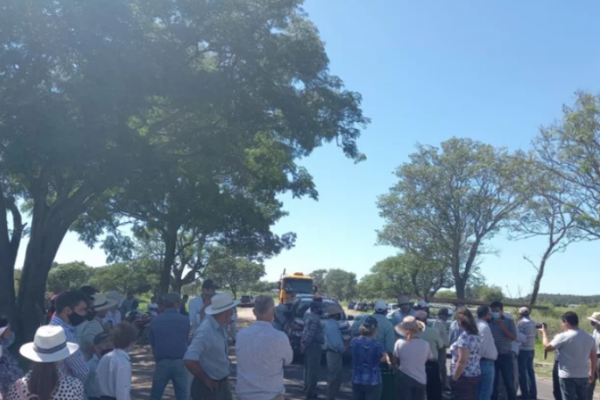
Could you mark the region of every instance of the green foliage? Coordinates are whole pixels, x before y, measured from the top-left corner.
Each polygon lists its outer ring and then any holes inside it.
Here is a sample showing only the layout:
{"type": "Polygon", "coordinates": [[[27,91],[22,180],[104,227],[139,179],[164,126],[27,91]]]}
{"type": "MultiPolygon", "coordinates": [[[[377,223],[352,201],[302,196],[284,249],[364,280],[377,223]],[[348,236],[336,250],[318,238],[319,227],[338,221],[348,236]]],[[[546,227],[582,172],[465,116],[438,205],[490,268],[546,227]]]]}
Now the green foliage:
{"type": "Polygon", "coordinates": [[[227,256],[218,258],[208,266],[204,274],[205,278],[213,279],[221,288],[231,291],[235,299],[239,292],[250,287],[255,284],[266,274],[264,265],[259,263],[253,262],[245,258],[230,256],[227,256]]]}
{"type": "Polygon", "coordinates": [[[310,277],[313,278],[313,287],[315,287],[318,293],[327,293],[327,288],[325,282],[325,277],[327,273],[327,269],[319,269],[310,273],[310,277]]]}
{"type": "Polygon", "coordinates": [[[69,290],[76,290],[85,285],[93,274],[94,270],[83,262],[73,262],[65,264],[58,264],[52,268],[49,274],[47,284],[47,291],[51,293],[56,294],[69,290]]]}
{"type": "Polygon", "coordinates": [[[493,301],[501,301],[505,299],[504,294],[501,287],[494,285],[489,286],[485,285],[470,287],[467,292],[467,297],[469,298],[486,301],[492,302],[493,301]]]}
{"type": "Polygon", "coordinates": [[[155,292],[158,285],[158,275],[156,265],[146,260],[141,260],[137,261],[133,261],[116,263],[96,269],[94,276],[88,282],[102,292],[107,292],[113,290],[117,290],[122,293],[126,293],[130,291],[136,293],[144,293],[150,291],[155,292]]]}
{"type": "Polygon", "coordinates": [[[325,276],[324,281],[327,291],[328,296],[342,300],[346,300],[350,299],[356,295],[356,284],[357,286],[356,274],[340,269],[330,269],[325,276]]]}
{"type": "Polygon", "coordinates": [[[418,145],[416,153],[411,154],[410,161],[400,166],[396,172],[399,182],[391,188],[389,193],[379,197],[378,206],[385,221],[384,227],[378,234],[380,243],[397,247],[407,253],[417,254],[421,257],[449,266],[458,297],[463,297],[473,270],[477,265],[477,257],[486,251],[485,243],[511,222],[527,195],[524,183],[525,163],[522,157],[510,154],[504,150],[469,139],[453,138],[442,143],[440,147],[418,145]]]}

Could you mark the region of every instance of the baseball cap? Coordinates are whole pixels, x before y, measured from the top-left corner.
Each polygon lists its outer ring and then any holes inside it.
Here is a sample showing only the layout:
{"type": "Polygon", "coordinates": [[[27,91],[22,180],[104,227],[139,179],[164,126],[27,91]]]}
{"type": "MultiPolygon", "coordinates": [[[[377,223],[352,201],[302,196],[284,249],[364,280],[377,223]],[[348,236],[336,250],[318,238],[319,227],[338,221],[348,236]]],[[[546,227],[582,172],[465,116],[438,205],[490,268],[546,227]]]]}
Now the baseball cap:
{"type": "Polygon", "coordinates": [[[528,315],[530,314],[530,310],[526,307],[523,307],[519,308],[519,314],[524,315],[528,315]]]}
{"type": "Polygon", "coordinates": [[[368,316],[363,322],[362,325],[366,330],[371,331],[372,331],[378,327],[378,322],[376,318],[372,316],[368,316]]]}
{"type": "Polygon", "coordinates": [[[380,300],[375,303],[374,309],[377,311],[382,311],[387,310],[388,307],[386,303],[385,302],[380,300]]]}
{"type": "Polygon", "coordinates": [[[215,283],[212,279],[208,279],[204,281],[202,285],[202,289],[218,289],[217,285],[215,283]]]}

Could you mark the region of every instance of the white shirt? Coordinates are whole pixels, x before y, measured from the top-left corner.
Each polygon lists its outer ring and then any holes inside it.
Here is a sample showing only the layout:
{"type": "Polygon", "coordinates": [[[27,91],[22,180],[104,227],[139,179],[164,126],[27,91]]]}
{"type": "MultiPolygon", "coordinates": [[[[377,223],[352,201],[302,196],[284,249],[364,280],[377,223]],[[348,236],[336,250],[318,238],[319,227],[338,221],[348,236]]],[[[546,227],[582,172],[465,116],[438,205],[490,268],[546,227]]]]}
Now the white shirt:
{"type": "Polygon", "coordinates": [[[491,330],[487,322],[481,319],[477,319],[477,326],[481,339],[481,351],[480,355],[482,359],[483,358],[494,361],[498,358],[498,353],[491,330]]]}
{"type": "Polygon", "coordinates": [[[293,359],[293,352],[288,339],[284,333],[273,328],[269,322],[257,321],[252,325],[243,329],[238,333],[236,342],[237,374],[236,392],[241,400],[261,400],[270,399],[285,393],[284,378],[284,366],[290,364],[293,359]]]}
{"type": "Polygon", "coordinates": [[[103,318],[102,323],[105,324],[107,323],[110,324],[110,327],[113,328],[118,324],[121,322],[121,312],[117,309],[118,310],[108,311],[105,317],[103,318]]]}
{"type": "Polygon", "coordinates": [[[192,331],[194,334],[202,321],[200,317],[200,312],[204,307],[204,302],[201,295],[199,295],[190,300],[188,305],[189,309],[188,316],[189,316],[190,324],[192,327],[192,331]]]}
{"type": "Polygon", "coordinates": [[[102,357],[98,365],[97,372],[97,377],[100,393],[104,396],[114,397],[118,400],[132,400],[130,395],[132,375],[130,359],[128,354],[124,350],[116,349],[102,357]]]}

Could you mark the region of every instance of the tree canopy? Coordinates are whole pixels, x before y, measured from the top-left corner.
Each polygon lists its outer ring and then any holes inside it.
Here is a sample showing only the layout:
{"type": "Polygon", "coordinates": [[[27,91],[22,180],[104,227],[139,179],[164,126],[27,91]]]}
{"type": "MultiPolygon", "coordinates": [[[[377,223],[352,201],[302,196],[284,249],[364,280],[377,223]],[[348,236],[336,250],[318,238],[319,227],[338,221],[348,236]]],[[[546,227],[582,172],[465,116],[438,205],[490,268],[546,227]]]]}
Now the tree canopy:
{"type": "Polygon", "coordinates": [[[235,299],[241,290],[247,289],[254,285],[266,274],[264,265],[259,263],[253,262],[245,258],[228,256],[218,258],[210,264],[204,274],[206,278],[212,279],[222,288],[231,291],[235,299]]]}

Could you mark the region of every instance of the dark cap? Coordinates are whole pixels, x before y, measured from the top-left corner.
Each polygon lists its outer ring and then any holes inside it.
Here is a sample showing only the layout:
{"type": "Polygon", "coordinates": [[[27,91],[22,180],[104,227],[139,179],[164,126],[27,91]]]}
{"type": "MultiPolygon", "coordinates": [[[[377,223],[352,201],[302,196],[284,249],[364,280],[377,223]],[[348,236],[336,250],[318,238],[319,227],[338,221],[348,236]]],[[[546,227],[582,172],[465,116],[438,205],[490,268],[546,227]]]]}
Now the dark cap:
{"type": "Polygon", "coordinates": [[[438,316],[442,316],[449,317],[450,313],[448,309],[449,308],[443,307],[438,312],[438,316]]]}
{"type": "Polygon", "coordinates": [[[211,288],[216,290],[218,288],[214,281],[212,279],[208,279],[204,281],[202,285],[202,289],[211,289],[211,288]]]}
{"type": "Polygon", "coordinates": [[[171,292],[164,296],[164,303],[165,307],[169,308],[173,307],[177,304],[181,303],[181,298],[179,294],[175,292],[171,292]]]}
{"type": "Polygon", "coordinates": [[[371,331],[377,328],[378,326],[378,322],[376,318],[372,316],[368,316],[364,321],[362,324],[362,328],[363,326],[366,330],[371,331]]]}
{"type": "Polygon", "coordinates": [[[111,338],[110,335],[104,332],[103,333],[99,333],[99,334],[95,336],[93,342],[94,346],[97,346],[104,343],[111,342],[111,338]]]}

